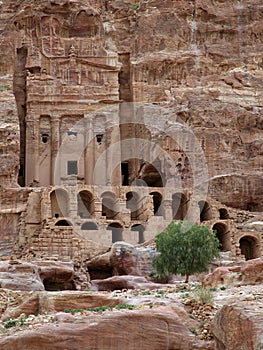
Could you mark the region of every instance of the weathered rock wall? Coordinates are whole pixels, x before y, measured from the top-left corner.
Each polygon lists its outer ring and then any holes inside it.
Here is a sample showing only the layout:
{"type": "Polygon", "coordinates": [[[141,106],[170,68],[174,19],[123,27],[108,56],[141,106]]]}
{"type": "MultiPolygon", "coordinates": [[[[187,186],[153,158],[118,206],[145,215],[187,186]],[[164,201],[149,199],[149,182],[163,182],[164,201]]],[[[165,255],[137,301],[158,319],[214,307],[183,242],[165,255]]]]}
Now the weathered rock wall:
{"type": "MultiPolygon", "coordinates": [[[[116,84],[116,72],[112,87],[104,87],[103,94],[89,90],[93,99],[104,97],[108,99],[161,104],[171,124],[178,118],[191,127],[198,139],[208,165],[209,195],[227,205],[245,210],[263,212],[262,201],[263,124],[262,107],[262,80],[263,76],[262,45],[262,5],[260,0],[246,0],[241,3],[236,0],[224,2],[218,0],[166,1],[81,1],[4,1],[0,3],[0,117],[0,196],[1,206],[0,233],[5,235],[4,241],[13,240],[19,227],[15,222],[23,222],[28,190],[6,190],[17,186],[20,147],[20,163],[26,162],[24,148],[25,139],[24,124],[28,106],[34,111],[31,99],[33,95],[27,96],[27,86],[39,93],[39,99],[43,99],[46,95],[37,91],[38,81],[46,78],[51,90],[65,91],[76,77],[68,78],[66,86],[61,83],[59,73],[52,65],[50,56],[62,57],[67,54],[75,54],[69,50],[73,41],[80,49],[79,54],[96,56],[97,61],[108,52],[119,58],[119,88],[116,84]],[[43,67],[48,67],[45,78],[34,80],[43,67]],[[19,126],[21,134],[19,145],[19,126]]],[[[76,101],[78,97],[85,95],[80,86],[70,98],[76,101]]],[[[46,113],[44,101],[40,113],[46,113]]],[[[157,117],[152,118],[153,126],[158,122],[157,117]]],[[[122,131],[123,135],[130,134],[127,129],[122,131]]],[[[168,150],[177,156],[178,150],[168,150]]],[[[21,178],[25,170],[20,167],[21,178]]],[[[142,135],[148,130],[141,130],[142,135]]],[[[57,108],[59,101],[54,104],[57,108]]]]}

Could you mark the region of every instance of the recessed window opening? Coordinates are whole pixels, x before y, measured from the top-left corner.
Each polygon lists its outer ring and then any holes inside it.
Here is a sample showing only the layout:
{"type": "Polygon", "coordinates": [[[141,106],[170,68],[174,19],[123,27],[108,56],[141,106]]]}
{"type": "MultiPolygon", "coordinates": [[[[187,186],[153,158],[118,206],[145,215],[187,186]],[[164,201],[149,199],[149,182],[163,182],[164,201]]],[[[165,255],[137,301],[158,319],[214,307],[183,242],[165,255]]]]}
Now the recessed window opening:
{"type": "Polygon", "coordinates": [[[77,137],[77,132],[71,131],[69,131],[67,132],[68,136],[72,136],[77,137]]]}
{"type": "Polygon", "coordinates": [[[129,184],[129,175],[128,166],[128,162],[122,162],[121,165],[122,182],[123,187],[124,186],[128,186],[129,184]]]}
{"type": "Polygon", "coordinates": [[[70,175],[77,175],[78,171],[77,166],[77,161],[68,161],[67,166],[67,174],[70,175]]]}

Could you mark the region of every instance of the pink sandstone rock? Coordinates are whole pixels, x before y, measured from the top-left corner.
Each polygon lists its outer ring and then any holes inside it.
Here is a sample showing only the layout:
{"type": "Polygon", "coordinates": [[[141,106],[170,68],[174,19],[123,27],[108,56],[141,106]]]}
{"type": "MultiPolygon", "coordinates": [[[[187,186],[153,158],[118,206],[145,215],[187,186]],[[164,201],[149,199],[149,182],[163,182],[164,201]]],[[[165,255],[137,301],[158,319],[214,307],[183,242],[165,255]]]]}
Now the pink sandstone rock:
{"type": "Polygon", "coordinates": [[[0,341],[1,350],[17,350],[18,348],[36,350],[89,350],[93,349],[104,350],[132,350],[136,349],[151,350],[171,349],[176,350],[187,350],[191,349],[210,350],[214,349],[213,344],[211,343],[198,340],[194,334],[188,328],[196,324],[196,321],[188,318],[187,314],[179,307],[175,305],[172,307],[162,307],[154,309],[129,311],[125,310],[117,311],[109,311],[100,316],[95,315],[71,322],[61,323],[41,327],[32,331],[20,332],[14,336],[2,337],[0,341]]]}
{"type": "Polygon", "coordinates": [[[249,260],[245,262],[238,266],[224,267],[219,267],[215,269],[211,274],[205,275],[202,279],[202,284],[207,287],[229,286],[240,285],[258,284],[262,283],[263,279],[263,258],[249,260]]]}
{"type": "Polygon", "coordinates": [[[249,305],[244,302],[237,303],[233,305],[224,305],[217,313],[213,321],[213,333],[215,337],[217,350],[235,350],[239,349],[254,350],[262,349],[263,345],[263,313],[262,306],[258,303],[251,304],[249,305]]]}

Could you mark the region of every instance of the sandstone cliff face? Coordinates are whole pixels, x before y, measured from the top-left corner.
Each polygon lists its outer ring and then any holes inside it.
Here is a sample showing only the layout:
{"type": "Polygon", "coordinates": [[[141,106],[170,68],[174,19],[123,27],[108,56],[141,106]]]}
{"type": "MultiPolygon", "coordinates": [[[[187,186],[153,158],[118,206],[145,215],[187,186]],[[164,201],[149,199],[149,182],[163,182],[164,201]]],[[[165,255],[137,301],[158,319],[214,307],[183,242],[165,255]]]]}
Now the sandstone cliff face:
{"type": "MultiPolygon", "coordinates": [[[[1,6],[1,53],[1,77],[14,74],[15,92],[19,117],[23,119],[25,64],[23,69],[23,52],[15,52],[16,48],[23,47],[23,32],[36,30],[35,24],[38,18],[46,18],[48,22],[51,15],[62,23],[55,29],[54,40],[54,50],[59,50],[59,42],[64,37],[80,39],[89,33],[84,12],[76,21],[74,16],[89,7],[95,22],[97,18],[103,27],[105,42],[109,50],[118,54],[125,70],[122,77],[121,93],[132,101],[165,102],[167,108],[190,125],[199,139],[206,156],[211,181],[211,195],[223,202],[244,209],[261,211],[260,201],[262,184],[260,173],[262,162],[262,65],[261,49],[262,43],[260,17],[262,6],[260,1],[247,1],[241,4],[236,1],[229,2],[196,0],[192,2],[152,1],[131,2],[103,1],[98,2],[90,1],[79,2],[67,1],[38,2],[30,1],[18,2],[6,1],[1,6]],[[238,200],[242,195],[242,203],[238,200]]],[[[12,152],[9,148],[11,165],[0,171],[3,177],[17,176],[17,149],[12,152]]],[[[1,111],[6,120],[8,113],[15,113],[14,99],[10,93],[9,102],[13,107],[1,111]]],[[[50,40],[52,33],[42,33],[40,37],[44,44],[50,40]]],[[[38,46],[37,42],[27,43],[30,52],[38,46]]]]}
{"type": "MultiPolygon", "coordinates": [[[[52,57],[60,57],[62,66],[64,57],[69,56],[74,60],[76,54],[71,46],[74,42],[80,50],[77,55],[83,57],[89,54],[103,65],[101,58],[108,54],[117,61],[114,79],[110,79],[102,90],[87,85],[76,88],[74,94],[68,93],[72,101],[71,109],[79,97],[84,98],[87,94],[94,100],[118,103],[119,100],[162,105],[162,115],[167,115],[167,122],[172,124],[179,119],[191,127],[198,139],[208,167],[209,196],[227,205],[245,210],[263,212],[262,201],[263,120],[262,113],[262,80],[263,76],[262,47],[262,5],[260,0],[248,0],[241,3],[235,0],[224,2],[220,0],[171,1],[167,0],[129,1],[84,0],[80,1],[63,0],[45,1],[3,1],[0,6],[0,98],[1,104],[0,173],[1,185],[10,188],[16,188],[19,165],[18,153],[20,148],[20,181],[22,185],[25,160],[25,118],[32,117],[37,110],[33,100],[37,95],[42,104],[39,108],[45,117],[45,96],[52,91],[56,94],[54,108],[59,108],[59,94],[67,92],[67,84],[78,84],[76,72],[67,74],[57,66],[55,70],[50,61],[52,57]],[[43,90],[39,87],[45,79],[50,89],[43,90]],[[65,73],[69,83],[64,84],[65,73]]],[[[14,239],[22,221],[28,194],[24,189],[4,192],[1,188],[1,231],[9,238],[14,239]]],[[[171,140],[167,140],[160,145],[169,151],[174,158],[178,157],[178,151],[171,140]]],[[[177,162],[183,177],[189,170],[188,161],[184,158],[177,162]]],[[[149,167],[144,174],[143,180],[153,176],[149,167]]],[[[152,116],[152,125],[158,125],[158,116],[152,116]]],[[[129,129],[122,131],[126,138],[129,134],[129,129]]],[[[147,130],[141,130],[142,135],[147,138],[147,130]]],[[[162,135],[156,130],[156,139],[162,135]]]]}

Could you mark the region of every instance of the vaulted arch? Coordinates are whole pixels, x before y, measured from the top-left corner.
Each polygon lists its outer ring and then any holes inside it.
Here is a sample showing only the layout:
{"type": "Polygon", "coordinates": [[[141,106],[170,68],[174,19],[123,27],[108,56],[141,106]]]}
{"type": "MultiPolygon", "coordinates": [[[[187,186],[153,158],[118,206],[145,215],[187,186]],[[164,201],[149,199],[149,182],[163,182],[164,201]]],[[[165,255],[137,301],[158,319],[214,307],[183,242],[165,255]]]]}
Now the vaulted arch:
{"type": "Polygon", "coordinates": [[[199,201],[198,206],[199,204],[200,214],[200,222],[208,221],[212,219],[212,211],[210,206],[208,202],[204,201],[199,201]]]}
{"type": "Polygon", "coordinates": [[[67,221],[69,220],[62,219],[60,220],[58,220],[55,224],[55,226],[72,226],[71,222],[67,221]]]}
{"type": "Polygon", "coordinates": [[[92,193],[91,193],[88,191],[84,190],[79,192],[77,197],[78,207],[78,215],[82,218],[90,218],[94,212],[94,202],[92,193]]]}
{"type": "Polygon", "coordinates": [[[245,235],[247,236],[243,236],[239,241],[240,248],[242,256],[243,255],[244,255],[246,260],[254,259],[260,256],[260,245],[257,238],[254,237],[249,235],[245,235]]]}
{"type": "Polygon", "coordinates": [[[114,243],[118,241],[122,241],[123,240],[122,236],[123,228],[121,224],[116,222],[117,223],[112,223],[107,226],[107,230],[111,230],[112,232],[112,243],[114,243]]]}
{"type": "Polygon", "coordinates": [[[52,217],[57,217],[55,218],[62,217],[67,217],[69,214],[69,196],[67,191],[63,189],[55,189],[50,193],[51,207],[52,217]]]}
{"type": "Polygon", "coordinates": [[[152,196],[153,202],[154,215],[159,216],[161,216],[162,215],[160,207],[161,207],[162,199],[163,199],[162,195],[158,192],[154,191],[155,192],[151,192],[150,195],[152,196]]]}
{"type": "Polygon", "coordinates": [[[218,239],[220,243],[220,245],[219,249],[222,251],[230,251],[231,249],[231,240],[230,233],[227,226],[223,223],[215,223],[212,228],[215,232],[218,239]]]}
{"type": "Polygon", "coordinates": [[[131,191],[126,193],[126,208],[131,210],[131,220],[135,220],[139,219],[140,215],[141,207],[140,198],[138,193],[133,191],[131,191]]]}
{"type": "Polygon", "coordinates": [[[144,241],[144,235],[145,227],[143,225],[139,224],[136,224],[131,227],[131,231],[137,231],[138,233],[138,243],[140,244],[144,243],[145,239],[144,241]]]}
{"type": "Polygon", "coordinates": [[[182,193],[176,193],[172,195],[172,211],[173,219],[176,220],[183,220],[185,217],[187,213],[188,209],[188,203],[186,195],[182,193]]]}
{"type": "Polygon", "coordinates": [[[119,206],[114,193],[109,191],[106,192],[105,192],[101,195],[102,201],[102,216],[105,216],[106,218],[107,219],[112,220],[117,218],[119,211],[119,206]]]}

